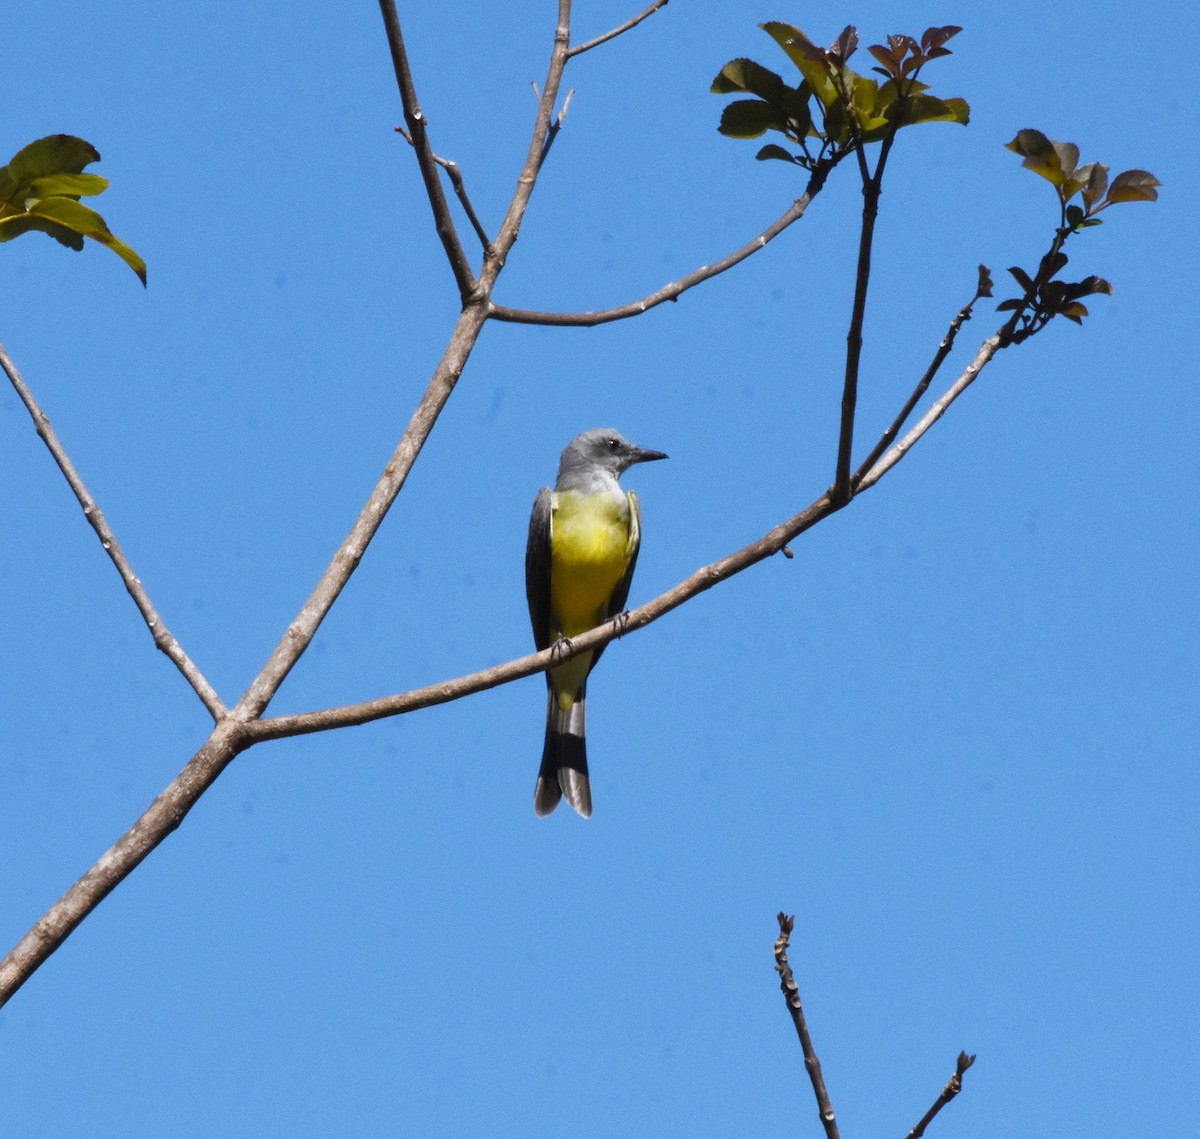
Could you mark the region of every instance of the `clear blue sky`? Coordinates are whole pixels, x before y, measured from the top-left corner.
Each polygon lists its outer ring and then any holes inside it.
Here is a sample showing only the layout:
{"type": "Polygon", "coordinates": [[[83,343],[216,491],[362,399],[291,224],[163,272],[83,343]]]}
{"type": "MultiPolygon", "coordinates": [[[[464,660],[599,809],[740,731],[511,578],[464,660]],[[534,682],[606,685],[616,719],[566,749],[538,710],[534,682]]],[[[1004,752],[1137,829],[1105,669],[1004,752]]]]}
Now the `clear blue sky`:
{"type": "MultiPolygon", "coordinates": [[[[536,676],[457,704],[346,732],[262,746],[236,761],[188,819],[0,1012],[0,1099],[10,1136],[687,1136],[821,1133],[771,961],[778,909],[798,915],[793,960],[844,1136],[903,1135],[934,1099],[963,1047],[980,1059],[931,1136],[1187,1136],[1196,1128],[1197,978],[1197,389],[1190,296],[1197,242],[1187,202],[1200,173],[1185,111],[1199,18],[1189,6],[1007,4],[806,6],[675,0],[635,32],[572,63],[565,84],[577,91],[496,298],[518,306],[587,309],[631,300],[743,243],[784,210],[799,188],[791,170],[717,134],[712,75],[739,54],[787,66],[757,22],[789,19],[825,43],[854,21],[866,42],[951,21],[967,28],[929,79],[973,104],[972,124],[905,131],[884,196],[863,373],[860,440],[882,430],[973,287],[976,264],[1034,266],[1056,221],[1053,192],[1001,147],[1023,126],[1078,142],[1086,159],[1153,170],[1166,185],[1157,206],[1125,205],[1072,246],[1072,268],[1114,280],[1083,330],[1062,322],[1001,360],[878,488],[771,560],[610,649],[589,688],[595,818],[532,814],[545,696],[536,676]]],[[[170,626],[230,703],[249,682],[310,590],[394,447],[453,326],[455,296],[408,147],[376,5],[52,2],[6,18],[5,153],[56,130],[92,140],[114,185],[99,203],[114,230],[147,257],[150,289],[98,246],[76,255],[35,234],[0,248],[1,331],[170,626]]],[[[644,542],[631,602],[642,602],[802,508],[831,480],[859,193],[847,166],[800,224],[745,266],[640,319],[589,331],[489,326],[399,504],[273,710],[297,711],[393,693],[529,652],[522,555],[529,507],[577,430],[606,423],[672,459],[630,473],[644,505],[644,542]]],[[[206,736],[207,714],[151,640],[13,394],[1,394],[0,937],[5,951],[144,809],[206,736]]],[[[495,229],[523,157],[552,35],[554,3],[401,5],[416,77],[437,151],[460,161],[485,224],[495,229]]],[[[577,41],[623,21],[643,0],[579,2],[577,41]]],[[[951,365],[996,325],[984,304],[951,365]]]]}

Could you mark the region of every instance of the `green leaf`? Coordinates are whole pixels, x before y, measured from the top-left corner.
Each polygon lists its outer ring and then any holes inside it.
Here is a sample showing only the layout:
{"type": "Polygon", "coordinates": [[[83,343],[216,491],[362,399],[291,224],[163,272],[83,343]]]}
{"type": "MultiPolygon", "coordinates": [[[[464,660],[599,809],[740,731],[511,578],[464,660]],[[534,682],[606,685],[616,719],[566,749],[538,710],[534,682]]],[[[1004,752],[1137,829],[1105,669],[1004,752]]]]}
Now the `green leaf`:
{"type": "Polygon", "coordinates": [[[915,94],[906,101],[903,112],[903,126],[929,122],[952,122],[967,125],[969,121],[970,108],[965,100],[957,97],[945,100],[922,94],[915,94]]]}
{"type": "Polygon", "coordinates": [[[102,216],[95,211],[70,198],[52,197],[29,203],[28,213],[31,217],[51,222],[64,229],[92,239],[109,248],[128,264],[145,286],[146,282],[146,266],[144,261],[134,250],[112,234],[102,216]]]}
{"type": "Polygon", "coordinates": [[[780,76],[755,62],[745,58],[738,58],[726,64],[713,81],[711,92],[718,94],[727,94],[745,92],[755,95],[769,102],[776,102],[782,99],[785,86],[780,76]]]}
{"type": "Polygon", "coordinates": [[[760,161],[775,159],[783,160],[795,164],[798,158],[779,145],[773,144],[767,144],[760,149],[756,155],[756,159],[760,161]]]}
{"type": "Polygon", "coordinates": [[[1014,278],[1025,293],[1027,293],[1032,289],[1033,283],[1033,279],[1020,267],[1015,266],[1009,268],[1008,271],[1014,278]]]}
{"type": "Polygon", "coordinates": [[[54,196],[96,196],[109,187],[109,180],[99,175],[84,173],[68,173],[41,177],[34,180],[30,185],[27,193],[28,197],[44,198],[54,196]]]}
{"type": "Polygon", "coordinates": [[[1023,166],[1045,178],[1058,188],[1062,188],[1069,177],[1075,171],[1079,157],[1078,147],[1068,142],[1054,142],[1040,132],[1032,129],[1018,131],[1017,136],[1005,147],[1023,157],[1023,166]]]}
{"type": "Polygon", "coordinates": [[[778,22],[770,22],[760,25],[783,49],[801,73],[822,105],[827,109],[839,102],[840,97],[833,81],[829,63],[823,50],[815,45],[801,30],[791,25],[778,22]]]}
{"type": "Polygon", "coordinates": [[[729,137],[747,139],[759,137],[770,129],[784,130],[787,125],[778,108],[756,98],[755,100],[737,100],[727,105],[723,110],[718,129],[720,133],[729,137]]]}
{"type": "Polygon", "coordinates": [[[1158,199],[1157,188],[1161,183],[1148,171],[1137,169],[1122,172],[1113,179],[1108,189],[1107,202],[1113,204],[1124,202],[1153,201],[1158,199]]]}
{"type": "Polygon", "coordinates": [[[28,232],[42,232],[52,237],[61,244],[77,251],[82,250],[84,243],[83,235],[48,220],[32,216],[28,213],[21,213],[0,218],[0,243],[9,241],[28,232]]]}
{"type": "Polygon", "coordinates": [[[0,168],[0,203],[7,203],[25,196],[24,191],[37,179],[53,175],[68,174],[79,174],[85,166],[100,159],[99,153],[90,143],[74,136],[59,134],[45,137],[29,144],[16,153],[5,167],[0,168]]]}

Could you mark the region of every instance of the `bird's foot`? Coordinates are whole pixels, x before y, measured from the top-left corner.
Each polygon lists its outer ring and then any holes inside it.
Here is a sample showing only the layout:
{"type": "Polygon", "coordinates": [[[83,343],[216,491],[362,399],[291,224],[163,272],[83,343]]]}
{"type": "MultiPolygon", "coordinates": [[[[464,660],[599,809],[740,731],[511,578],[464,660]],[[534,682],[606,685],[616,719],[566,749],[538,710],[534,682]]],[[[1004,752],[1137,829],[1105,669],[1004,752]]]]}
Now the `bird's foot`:
{"type": "Polygon", "coordinates": [[[552,659],[557,663],[561,661],[565,653],[569,652],[572,647],[572,643],[569,637],[564,636],[561,636],[551,645],[552,659]]]}

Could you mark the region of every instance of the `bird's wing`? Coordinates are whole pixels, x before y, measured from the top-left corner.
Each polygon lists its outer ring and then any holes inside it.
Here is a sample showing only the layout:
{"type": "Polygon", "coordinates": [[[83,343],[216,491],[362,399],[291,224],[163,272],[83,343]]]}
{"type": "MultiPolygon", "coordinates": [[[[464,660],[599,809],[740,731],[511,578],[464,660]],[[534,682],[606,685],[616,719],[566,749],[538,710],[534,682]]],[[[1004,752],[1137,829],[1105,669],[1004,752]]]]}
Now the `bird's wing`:
{"type": "MultiPolygon", "coordinates": [[[[628,558],[624,573],[615,586],[604,616],[609,619],[624,612],[640,548],[640,504],[636,493],[631,490],[626,493],[630,511],[630,528],[627,548],[628,558]]],[[[593,668],[607,645],[595,651],[592,663],[593,668]]]]}
{"type": "Polygon", "coordinates": [[[551,490],[544,486],[535,500],[530,521],[526,553],[526,588],[528,605],[535,643],[539,651],[548,648],[552,642],[550,605],[551,601],[550,575],[551,571],[551,490]]]}

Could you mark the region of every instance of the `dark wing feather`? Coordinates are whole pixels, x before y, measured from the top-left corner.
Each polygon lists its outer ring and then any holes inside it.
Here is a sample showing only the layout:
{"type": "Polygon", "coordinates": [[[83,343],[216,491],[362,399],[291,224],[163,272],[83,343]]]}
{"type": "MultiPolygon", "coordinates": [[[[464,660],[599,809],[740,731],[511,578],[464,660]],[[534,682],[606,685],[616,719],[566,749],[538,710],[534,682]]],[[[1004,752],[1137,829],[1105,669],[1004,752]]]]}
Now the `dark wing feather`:
{"type": "MultiPolygon", "coordinates": [[[[627,495],[630,511],[629,559],[624,573],[614,590],[605,614],[607,620],[625,611],[627,601],[640,547],[640,504],[636,493],[630,489],[627,495]]],[[[593,669],[608,644],[595,651],[592,663],[593,669]]]]}
{"type": "Polygon", "coordinates": [[[531,515],[526,553],[526,583],[527,599],[535,644],[539,652],[552,645],[550,603],[551,541],[551,490],[544,486],[536,498],[531,515]]]}

